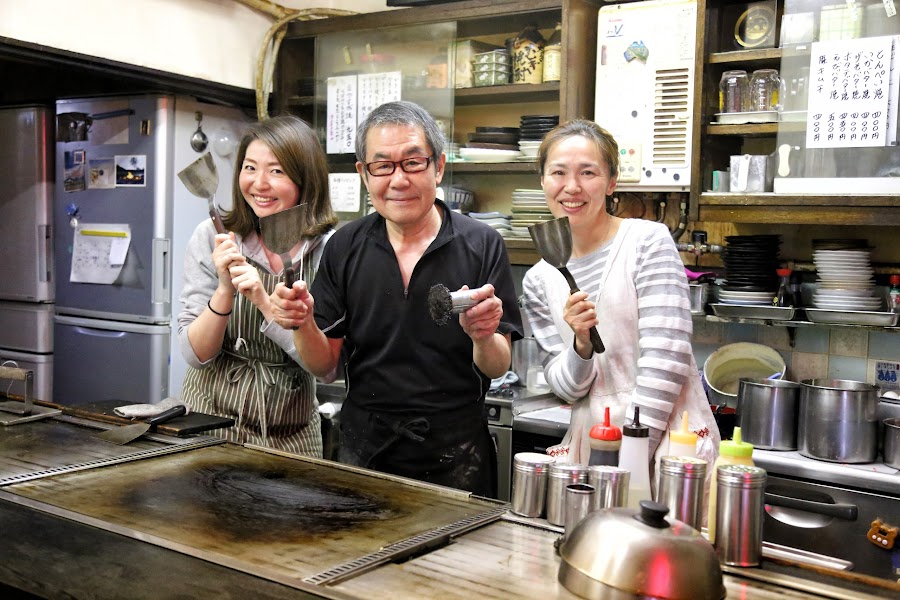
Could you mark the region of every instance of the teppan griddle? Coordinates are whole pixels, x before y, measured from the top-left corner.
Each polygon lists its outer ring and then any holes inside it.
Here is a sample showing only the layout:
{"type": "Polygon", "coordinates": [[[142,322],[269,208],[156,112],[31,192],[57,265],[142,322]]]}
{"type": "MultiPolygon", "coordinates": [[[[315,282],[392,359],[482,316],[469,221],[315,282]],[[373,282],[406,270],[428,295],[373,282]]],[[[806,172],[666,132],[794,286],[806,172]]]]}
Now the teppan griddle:
{"type": "Polygon", "coordinates": [[[393,478],[328,462],[285,456],[231,444],[225,444],[101,469],[71,473],[9,486],[0,491],[0,498],[56,515],[171,549],[227,567],[307,590],[312,586],[330,583],[449,542],[450,538],[500,518],[507,506],[459,491],[393,478]]]}

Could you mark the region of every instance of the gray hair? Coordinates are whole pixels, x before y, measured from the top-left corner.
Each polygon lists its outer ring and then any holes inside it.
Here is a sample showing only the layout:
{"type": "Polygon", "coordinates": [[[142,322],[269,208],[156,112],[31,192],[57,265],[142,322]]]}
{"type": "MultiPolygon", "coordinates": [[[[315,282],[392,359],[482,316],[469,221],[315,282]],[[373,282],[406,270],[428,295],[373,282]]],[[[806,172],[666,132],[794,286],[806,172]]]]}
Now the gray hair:
{"type": "Polygon", "coordinates": [[[427,142],[430,147],[433,156],[432,165],[436,166],[444,148],[444,137],[436,121],[431,114],[418,105],[408,101],[396,101],[383,104],[374,109],[358,126],[356,137],[356,157],[359,162],[365,163],[367,149],[366,144],[368,132],[373,128],[388,125],[404,125],[422,128],[427,142]]]}

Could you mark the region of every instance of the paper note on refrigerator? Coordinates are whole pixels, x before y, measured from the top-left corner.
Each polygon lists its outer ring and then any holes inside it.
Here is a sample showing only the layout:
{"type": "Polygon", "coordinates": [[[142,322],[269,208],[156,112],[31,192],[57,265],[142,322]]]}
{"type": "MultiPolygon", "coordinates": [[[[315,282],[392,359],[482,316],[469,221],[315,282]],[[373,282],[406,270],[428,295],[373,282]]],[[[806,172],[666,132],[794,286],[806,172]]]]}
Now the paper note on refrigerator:
{"type": "Polygon", "coordinates": [[[74,232],[70,281],[74,283],[112,284],[118,279],[126,258],[131,239],[130,224],[112,224],[80,223],[74,232]]]}
{"type": "Polygon", "coordinates": [[[356,120],[357,110],[357,75],[331,77],[327,79],[327,112],[326,135],[326,152],[330,154],[353,153],[355,146],[356,120]]]}

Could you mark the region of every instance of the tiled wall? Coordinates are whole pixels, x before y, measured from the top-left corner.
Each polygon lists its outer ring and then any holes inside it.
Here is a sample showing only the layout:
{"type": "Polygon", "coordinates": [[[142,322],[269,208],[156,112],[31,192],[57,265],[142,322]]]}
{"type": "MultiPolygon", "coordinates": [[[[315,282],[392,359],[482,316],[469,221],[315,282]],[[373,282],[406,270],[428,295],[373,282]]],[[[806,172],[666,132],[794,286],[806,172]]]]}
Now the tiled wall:
{"type": "Polygon", "coordinates": [[[772,347],[781,354],[787,367],[785,378],[794,381],[815,378],[834,378],[876,383],[875,363],[879,360],[900,361],[900,329],[879,330],[849,327],[805,326],[792,328],[776,326],[712,322],[695,318],[693,344],[696,361],[701,368],[709,355],[723,345],[736,342],[754,342],[772,347]],[[791,329],[795,335],[793,347],[789,335],[791,329]]]}

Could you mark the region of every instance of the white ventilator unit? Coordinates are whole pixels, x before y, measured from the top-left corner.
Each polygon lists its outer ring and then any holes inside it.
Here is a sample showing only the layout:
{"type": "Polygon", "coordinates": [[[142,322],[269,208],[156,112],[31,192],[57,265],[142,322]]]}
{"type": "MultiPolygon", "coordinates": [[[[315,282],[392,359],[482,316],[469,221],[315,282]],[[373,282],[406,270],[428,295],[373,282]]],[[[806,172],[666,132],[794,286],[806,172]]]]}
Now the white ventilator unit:
{"type": "Polygon", "coordinates": [[[697,0],[647,0],[641,2],[604,6],[599,10],[596,91],[595,96],[595,121],[615,136],[620,148],[620,170],[617,189],[624,191],[688,191],[690,185],[692,134],[694,115],[694,89],[697,24],[697,0]]]}

